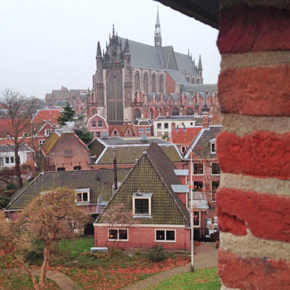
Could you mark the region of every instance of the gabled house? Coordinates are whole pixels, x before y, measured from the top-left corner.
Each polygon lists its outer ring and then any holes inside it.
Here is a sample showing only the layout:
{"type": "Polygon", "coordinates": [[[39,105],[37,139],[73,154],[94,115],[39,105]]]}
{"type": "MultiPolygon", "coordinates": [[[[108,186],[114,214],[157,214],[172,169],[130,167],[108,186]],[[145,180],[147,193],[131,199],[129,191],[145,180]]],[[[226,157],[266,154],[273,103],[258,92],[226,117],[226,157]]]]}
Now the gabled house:
{"type": "Polygon", "coordinates": [[[70,131],[66,131],[56,130],[45,142],[41,149],[43,156],[43,167],[44,171],[63,171],[82,170],[86,170],[90,169],[90,153],[88,148],[84,142],[74,133],[70,131]]]}
{"type": "MultiPolygon", "coordinates": [[[[84,170],[78,171],[42,172],[27,185],[17,191],[6,208],[5,211],[7,217],[13,219],[17,217],[17,212],[22,210],[32,199],[36,197],[42,192],[48,191],[57,187],[67,187],[75,190],[75,199],[76,205],[82,208],[85,213],[92,215],[98,214],[109,199],[111,198],[113,190],[112,188],[114,176],[113,170],[104,169],[102,170],[84,170]]],[[[117,172],[117,178],[121,183],[130,170],[127,169],[119,169],[117,172]]]]}
{"type": "Polygon", "coordinates": [[[87,127],[90,133],[92,134],[93,138],[96,138],[104,136],[108,136],[108,132],[109,128],[107,123],[105,119],[101,116],[97,114],[94,114],[94,115],[87,119],[87,127]]]}
{"type": "Polygon", "coordinates": [[[100,247],[110,246],[117,241],[120,248],[125,249],[146,249],[154,247],[156,245],[161,245],[166,249],[187,251],[190,247],[189,213],[186,207],[186,203],[188,191],[188,187],[181,184],[179,179],[174,172],[174,166],[162,149],[156,143],[152,143],[142,154],[121,185],[109,202],[103,213],[99,217],[94,224],[95,238],[95,246],[100,247]],[[123,205],[128,213],[132,213],[134,223],[129,226],[125,227],[119,224],[110,225],[105,218],[105,212],[121,204],[123,205]]]}
{"type": "Polygon", "coordinates": [[[193,169],[192,175],[193,181],[193,191],[204,193],[203,194],[209,203],[210,209],[208,216],[212,218],[216,215],[215,211],[216,207],[216,192],[220,182],[220,177],[221,173],[218,162],[217,157],[216,139],[217,135],[221,132],[222,126],[220,125],[210,125],[206,128],[202,128],[188,149],[184,157],[184,159],[188,161],[188,169],[190,170],[190,165],[191,157],[192,155],[193,169]]]}

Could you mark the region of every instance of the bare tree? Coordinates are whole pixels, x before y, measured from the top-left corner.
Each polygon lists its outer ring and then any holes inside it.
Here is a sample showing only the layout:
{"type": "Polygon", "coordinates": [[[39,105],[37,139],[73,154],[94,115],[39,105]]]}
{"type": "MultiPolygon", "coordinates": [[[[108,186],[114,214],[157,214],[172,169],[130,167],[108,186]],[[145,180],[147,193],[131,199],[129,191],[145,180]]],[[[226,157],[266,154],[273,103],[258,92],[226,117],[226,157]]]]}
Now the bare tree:
{"type": "Polygon", "coordinates": [[[125,235],[129,234],[128,233],[124,231],[131,225],[135,223],[132,212],[128,212],[123,204],[119,204],[119,205],[109,207],[109,208],[105,210],[101,217],[101,219],[105,222],[103,223],[109,224],[109,233],[109,238],[112,242],[113,246],[110,250],[110,254],[113,254],[116,243],[117,242],[121,239],[125,239],[125,235]],[[111,233],[110,232],[111,231],[118,231],[115,233],[111,233]],[[112,234],[112,237],[110,237],[111,234],[112,234]],[[122,231],[124,232],[119,232],[122,231]]]}
{"type": "Polygon", "coordinates": [[[56,189],[42,193],[29,204],[23,211],[16,222],[4,223],[3,228],[1,222],[0,232],[1,248],[8,254],[9,254],[18,261],[22,268],[31,278],[35,289],[41,289],[45,286],[47,269],[49,264],[51,249],[54,243],[62,239],[73,237],[75,234],[73,225],[78,224],[84,224],[87,220],[87,216],[79,209],[75,205],[75,195],[73,190],[65,188],[56,188],[56,189]],[[43,242],[44,246],[43,253],[43,261],[40,274],[39,285],[35,280],[29,266],[25,262],[24,258],[25,249],[30,248],[34,240],[39,240],[43,242]]]}
{"type": "Polygon", "coordinates": [[[34,102],[17,92],[10,90],[12,89],[7,89],[2,93],[3,103],[6,107],[7,111],[7,118],[5,119],[7,124],[7,136],[12,142],[15,155],[15,173],[17,178],[18,188],[21,188],[23,185],[23,181],[21,176],[20,163],[19,151],[20,145],[24,140],[30,133],[30,122],[32,114],[34,111],[34,102]]]}

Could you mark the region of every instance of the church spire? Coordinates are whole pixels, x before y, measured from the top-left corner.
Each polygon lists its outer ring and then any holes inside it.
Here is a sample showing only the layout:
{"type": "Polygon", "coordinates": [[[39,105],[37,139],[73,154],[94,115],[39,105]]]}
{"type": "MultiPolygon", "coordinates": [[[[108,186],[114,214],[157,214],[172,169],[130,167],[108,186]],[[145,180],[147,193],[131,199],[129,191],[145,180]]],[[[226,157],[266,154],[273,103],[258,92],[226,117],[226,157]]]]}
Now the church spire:
{"type": "Polygon", "coordinates": [[[159,10],[157,6],[157,15],[155,27],[155,36],[154,34],[155,47],[161,47],[162,45],[161,32],[160,25],[159,14],[159,10]]]}
{"type": "Polygon", "coordinates": [[[101,46],[100,48],[100,43],[98,40],[97,47],[97,55],[95,56],[99,57],[102,57],[101,46]]]}
{"type": "Polygon", "coordinates": [[[201,55],[199,55],[198,69],[198,70],[202,71],[202,64],[201,55]]]}

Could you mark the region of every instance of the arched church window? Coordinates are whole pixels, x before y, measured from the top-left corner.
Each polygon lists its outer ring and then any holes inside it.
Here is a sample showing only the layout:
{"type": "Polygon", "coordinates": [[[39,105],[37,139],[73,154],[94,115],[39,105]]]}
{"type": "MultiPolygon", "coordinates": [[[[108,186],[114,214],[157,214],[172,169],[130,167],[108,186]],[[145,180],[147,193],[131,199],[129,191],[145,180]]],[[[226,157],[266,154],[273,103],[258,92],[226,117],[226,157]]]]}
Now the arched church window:
{"type": "Polygon", "coordinates": [[[156,76],[155,72],[152,76],[152,92],[155,93],[156,91],[156,76]]]}
{"type": "Polygon", "coordinates": [[[178,107],[173,107],[172,111],[172,115],[174,116],[178,116],[180,112],[180,111],[178,107]]]}
{"type": "Polygon", "coordinates": [[[148,94],[149,81],[148,74],[146,71],[143,77],[143,88],[146,94],[147,92],[148,94]]]}
{"type": "Polygon", "coordinates": [[[141,90],[140,89],[140,76],[139,71],[136,71],[135,76],[135,91],[141,90]]]}
{"type": "Polygon", "coordinates": [[[194,115],[194,111],[192,107],[188,107],[187,109],[186,107],[186,115],[194,115]]]}
{"type": "Polygon", "coordinates": [[[139,109],[135,109],[134,114],[134,120],[141,118],[141,111],[139,109]]]}
{"type": "Polygon", "coordinates": [[[163,95],[164,91],[164,78],[163,74],[161,75],[160,76],[159,81],[159,85],[160,91],[163,95]]]}

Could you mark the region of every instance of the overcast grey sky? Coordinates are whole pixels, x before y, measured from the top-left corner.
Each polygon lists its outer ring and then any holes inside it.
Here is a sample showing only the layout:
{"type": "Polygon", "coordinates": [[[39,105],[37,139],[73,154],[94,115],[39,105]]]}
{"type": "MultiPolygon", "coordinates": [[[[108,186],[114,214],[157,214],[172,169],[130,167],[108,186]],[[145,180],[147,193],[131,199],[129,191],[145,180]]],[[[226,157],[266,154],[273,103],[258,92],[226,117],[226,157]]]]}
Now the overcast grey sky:
{"type": "Polygon", "coordinates": [[[154,45],[154,27],[156,19],[157,4],[159,9],[163,45],[172,45],[177,52],[186,53],[189,48],[194,59],[198,59],[199,54],[202,54],[204,83],[216,83],[219,70],[220,57],[216,46],[217,30],[210,27],[152,0],[30,0],[0,0],[0,92],[6,88],[11,88],[25,94],[27,96],[34,96],[43,98],[45,94],[53,89],[58,89],[63,85],[70,89],[92,88],[92,76],[96,69],[95,60],[97,42],[99,39],[103,50],[112,30],[112,24],[115,24],[118,35],[130,39],[148,44],[154,45]]]}

